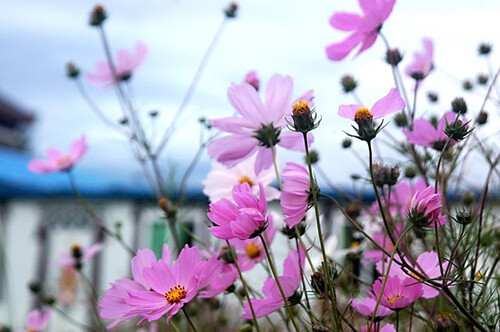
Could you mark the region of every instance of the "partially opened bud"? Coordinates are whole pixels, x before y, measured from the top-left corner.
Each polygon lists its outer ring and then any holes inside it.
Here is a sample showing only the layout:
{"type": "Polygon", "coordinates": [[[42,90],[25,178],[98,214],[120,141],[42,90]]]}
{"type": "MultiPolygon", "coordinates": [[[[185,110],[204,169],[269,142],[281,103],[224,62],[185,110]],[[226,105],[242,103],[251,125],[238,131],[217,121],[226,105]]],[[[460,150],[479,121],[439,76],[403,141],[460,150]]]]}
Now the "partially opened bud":
{"type": "Polygon", "coordinates": [[[106,20],[107,16],[107,14],[104,8],[101,4],[97,4],[93,9],[90,14],[89,23],[92,26],[101,26],[104,21],[106,20]]]}

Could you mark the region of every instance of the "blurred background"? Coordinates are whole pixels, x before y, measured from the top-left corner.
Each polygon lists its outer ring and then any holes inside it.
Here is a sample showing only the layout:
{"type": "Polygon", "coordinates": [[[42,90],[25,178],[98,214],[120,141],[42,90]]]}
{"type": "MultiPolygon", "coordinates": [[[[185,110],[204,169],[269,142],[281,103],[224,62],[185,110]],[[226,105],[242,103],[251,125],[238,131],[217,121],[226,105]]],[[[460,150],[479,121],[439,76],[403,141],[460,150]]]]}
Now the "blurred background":
{"type": "MultiPolygon", "coordinates": [[[[72,60],[81,70],[83,75],[92,71],[96,62],[105,58],[97,31],[86,23],[95,1],[22,1],[3,0],[0,15],[0,188],[1,249],[0,258],[0,321],[20,327],[32,303],[26,284],[35,279],[49,280],[48,288],[55,291],[61,286],[59,272],[51,263],[74,242],[87,244],[103,241],[103,235],[93,228],[74,199],[66,178],[61,174],[45,176],[30,174],[25,167],[32,156],[43,156],[47,148],[54,147],[67,150],[71,141],[85,133],[88,139],[89,150],[75,173],[81,190],[112,228],[119,225],[124,239],[134,247],[151,246],[158,250],[166,236],[150,190],[131,152],[128,140],[108,128],[88,107],[72,81],[66,77],[65,64],[72,60]]],[[[341,143],[351,123],[336,116],[338,105],[355,102],[351,96],[343,94],[339,79],[349,72],[359,83],[358,94],[368,107],[394,87],[389,67],[384,61],[385,47],[380,38],[371,49],[357,57],[350,57],[341,62],[331,62],[325,57],[325,46],[346,36],[328,26],[328,19],[335,10],[359,11],[356,1],[332,1],[264,0],[240,1],[236,19],[225,19],[223,11],[228,5],[228,1],[158,0],[145,1],[115,0],[102,2],[109,15],[105,25],[113,54],[120,48],[132,49],[138,40],[148,45],[149,53],[143,64],[133,75],[130,86],[135,102],[153,142],[158,142],[171,121],[188,89],[207,48],[213,42],[212,51],[188,105],[177,123],[177,130],[159,157],[161,169],[175,180],[186,167],[199,147],[200,117],[212,118],[232,115],[233,111],[226,98],[226,89],[233,82],[240,82],[249,70],[257,70],[263,85],[275,72],[293,76],[295,96],[309,89],[315,89],[316,110],[323,118],[314,146],[321,156],[320,164],[333,182],[343,187],[350,186],[350,174],[365,173],[355,154],[342,150],[341,143]],[[149,115],[152,110],[159,113],[154,118],[149,115]]],[[[404,55],[403,68],[411,59],[413,51],[421,49],[421,37],[431,37],[435,43],[435,71],[424,81],[419,97],[418,116],[440,115],[450,109],[451,100],[459,95],[467,99],[471,118],[478,114],[486,88],[475,84],[477,75],[498,67],[500,56],[496,48],[500,43],[499,27],[500,3],[494,0],[466,1],[423,1],[398,1],[382,30],[392,47],[398,47],[404,55]],[[477,48],[482,41],[493,44],[491,63],[477,56],[477,48]],[[425,97],[426,91],[436,91],[440,97],[438,103],[430,104],[425,97]],[[463,91],[463,82],[468,79],[474,84],[473,90],[463,91]]],[[[128,274],[129,262],[116,243],[108,242],[103,255],[94,262],[92,274],[97,287],[101,288],[114,279],[128,274]],[[123,255],[123,261],[112,259],[123,255]]],[[[188,186],[194,204],[200,205],[186,212],[184,217],[203,238],[204,201],[201,194],[201,181],[209,170],[210,160],[205,154],[196,167],[188,186]]],[[[121,118],[121,111],[113,90],[88,84],[83,76],[86,90],[109,118],[118,123],[121,118]]],[[[484,183],[486,165],[472,157],[472,162],[465,175],[464,186],[472,190],[484,183]]],[[[481,135],[498,142],[498,112],[492,111],[481,135]]],[[[280,151],[280,161],[300,160],[300,154],[280,151]]],[[[396,154],[381,144],[380,149],[387,160],[395,161],[396,154]]],[[[352,148],[362,157],[366,156],[365,145],[355,141],[352,148]]],[[[394,125],[388,124],[396,137],[401,137],[394,125]]],[[[86,311],[80,308],[75,317],[85,317],[86,311]]]]}

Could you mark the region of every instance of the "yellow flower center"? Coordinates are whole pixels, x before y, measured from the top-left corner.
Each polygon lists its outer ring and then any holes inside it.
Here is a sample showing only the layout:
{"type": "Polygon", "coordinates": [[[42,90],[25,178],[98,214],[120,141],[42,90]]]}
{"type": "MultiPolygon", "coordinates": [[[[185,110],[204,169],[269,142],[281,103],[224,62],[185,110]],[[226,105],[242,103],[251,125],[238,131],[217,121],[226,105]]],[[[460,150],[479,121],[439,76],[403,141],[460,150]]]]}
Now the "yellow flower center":
{"type": "Polygon", "coordinates": [[[483,274],[482,273],[478,271],[475,275],[475,278],[473,278],[477,281],[480,280],[483,276],[483,274]]]}
{"type": "Polygon", "coordinates": [[[299,101],[293,105],[293,107],[292,111],[293,115],[303,115],[307,114],[311,112],[308,102],[301,100],[303,101],[299,101]]]}
{"type": "Polygon", "coordinates": [[[239,181],[240,184],[247,183],[248,183],[250,187],[253,187],[253,183],[251,179],[247,176],[244,176],[240,178],[239,181]]]}
{"type": "Polygon", "coordinates": [[[356,121],[371,119],[373,118],[373,116],[369,109],[362,107],[364,108],[360,108],[355,112],[354,119],[356,121]]]}
{"type": "Polygon", "coordinates": [[[37,332],[37,330],[32,328],[30,328],[25,331],[27,332],[37,332]]]}
{"type": "Polygon", "coordinates": [[[394,304],[395,301],[399,299],[403,298],[403,296],[397,295],[396,295],[392,297],[387,299],[387,300],[391,305],[394,304]]]}
{"type": "Polygon", "coordinates": [[[355,241],[351,243],[350,248],[352,249],[356,249],[360,246],[360,242],[359,241],[355,241]]]}
{"type": "Polygon", "coordinates": [[[71,160],[70,156],[66,155],[58,159],[56,163],[60,167],[64,165],[71,160]]]}
{"type": "Polygon", "coordinates": [[[71,251],[80,251],[81,249],[80,245],[75,243],[75,245],[74,243],[71,247],[71,251]]]}
{"type": "Polygon", "coordinates": [[[253,259],[259,256],[260,252],[260,249],[258,245],[254,243],[249,243],[245,248],[245,250],[248,256],[252,259],[253,259]]]}
{"type": "Polygon", "coordinates": [[[165,298],[170,304],[174,304],[178,303],[187,296],[187,293],[184,286],[178,285],[175,286],[169,289],[168,293],[165,294],[165,298]]]}

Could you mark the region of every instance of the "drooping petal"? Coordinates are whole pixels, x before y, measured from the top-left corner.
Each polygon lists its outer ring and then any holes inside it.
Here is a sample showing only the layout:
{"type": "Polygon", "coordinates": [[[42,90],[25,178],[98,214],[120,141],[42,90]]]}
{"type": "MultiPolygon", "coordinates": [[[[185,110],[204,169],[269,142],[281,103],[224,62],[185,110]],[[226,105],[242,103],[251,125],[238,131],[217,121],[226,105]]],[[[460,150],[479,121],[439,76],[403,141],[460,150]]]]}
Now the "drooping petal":
{"type": "Polygon", "coordinates": [[[363,39],[363,36],[360,34],[353,33],[343,41],[331,44],[328,46],[326,48],[327,57],[333,61],[339,61],[344,59],[363,39]]]}
{"type": "Polygon", "coordinates": [[[400,110],[405,107],[405,103],[401,97],[398,90],[393,87],[388,94],[376,102],[373,106],[371,110],[374,119],[380,118],[386,115],[400,110]]]}

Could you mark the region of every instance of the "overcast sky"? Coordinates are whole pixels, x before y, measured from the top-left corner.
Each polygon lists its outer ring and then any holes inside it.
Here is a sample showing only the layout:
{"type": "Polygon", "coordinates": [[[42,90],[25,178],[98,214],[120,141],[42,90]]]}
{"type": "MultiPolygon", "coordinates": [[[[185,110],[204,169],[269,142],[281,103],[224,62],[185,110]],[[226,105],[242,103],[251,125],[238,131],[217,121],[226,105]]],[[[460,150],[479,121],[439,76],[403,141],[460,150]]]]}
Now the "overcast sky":
{"type": "MultiPolygon", "coordinates": [[[[161,160],[164,165],[185,165],[197,149],[198,116],[218,117],[231,115],[233,111],[226,99],[226,90],[231,82],[239,82],[248,70],[256,69],[264,82],[274,73],[290,74],[294,79],[296,96],[310,88],[315,90],[317,112],[324,118],[316,133],[316,147],[321,153],[322,165],[335,181],[345,181],[349,174],[364,170],[352,154],[339,148],[350,123],[335,116],[339,104],[354,102],[351,97],[343,95],[339,83],[340,77],[349,71],[360,81],[359,94],[368,107],[394,85],[389,68],[383,61],[384,46],[380,38],[370,50],[355,58],[350,57],[342,62],[329,62],[323,50],[329,43],[343,39],[346,34],[333,30],[328,23],[329,15],[338,10],[359,11],[356,1],[245,0],[240,2],[238,17],[228,23],[215,49],[178,131],[161,160]]],[[[87,26],[88,14],[95,1],[40,0],[3,0],[0,15],[0,93],[20,106],[36,113],[37,121],[32,137],[33,152],[40,156],[50,145],[66,149],[71,140],[83,133],[87,134],[91,149],[82,163],[84,167],[120,171],[126,176],[139,173],[126,141],[106,128],[88,108],[72,83],[65,77],[64,64],[71,59],[85,71],[91,71],[95,62],[104,58],[96,29],[87,26]]],[[[144,114],[153,109],[159,109],[158,130],[166,127],[186,91],[204,52],[222,19],[222,10],[229,2],[218,0],[152,0],[148,1],[112,0],[102,2],[110,14],[106,26],[113,50],[123,47],[132,48],[137,39],[144,41],[150,47],[150,54],[141,69],[134,74],[133,83],[135,102],[144,114]]],[[[441,100],[438,106],[429,106],[421,93],[419,114],[441,113],[448,109],[452,98],[461,94],[467,98],[475,115],[482,99],[474,93],[466,94],[460,89],[460,80],[488,71],[485,62],[476,56],[477,45],[484,40],[494,45],[493,64],[499,66],[500,28],[500,1],[463,1],[407,0],[398,2],[382,30],[392,45],[397,46],[406,54],[405,64],[409,61],[414,50],[421,48],[421,37],[431,36],[436,44],[435,71],[423,84],[423,91],[438,90],[441,100]]],[[[113,91],[87,85],[88,90],[99,104],[112,117],[118,120],[120,112],[113,91]]],[[[498,115],[491,107],[491,120],[484,136],[494,133],[498,126],[498,115]]],[[[192,183],[204,177],[209,161],[204,157],[192,183]]],[[[294,153],[280,153],[282,162],[299,156],[294,153]]],[[[470,176],[484,173],[484,167],[471,168],[470,176]]],[[[354,146],[362,156],[366,155],[365,147],[357,142],[354,146]]]]}

